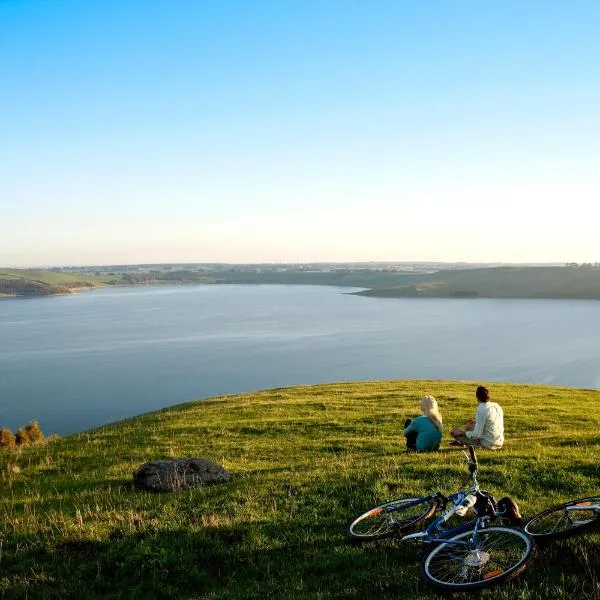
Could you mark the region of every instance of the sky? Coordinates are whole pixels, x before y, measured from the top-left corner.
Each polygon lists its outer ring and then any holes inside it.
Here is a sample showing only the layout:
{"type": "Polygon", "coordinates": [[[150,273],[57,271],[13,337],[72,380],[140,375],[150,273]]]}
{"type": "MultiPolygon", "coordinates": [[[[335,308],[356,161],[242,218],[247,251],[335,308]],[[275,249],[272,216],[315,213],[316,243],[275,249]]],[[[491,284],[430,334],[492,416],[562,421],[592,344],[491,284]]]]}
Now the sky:
{"type": "Polygon", "coordinates": [[[483,262],[600,262],[600,2],[594,0],[55,0],[0,0],[0,267],[178,262],[452,261],[483,262]]]}

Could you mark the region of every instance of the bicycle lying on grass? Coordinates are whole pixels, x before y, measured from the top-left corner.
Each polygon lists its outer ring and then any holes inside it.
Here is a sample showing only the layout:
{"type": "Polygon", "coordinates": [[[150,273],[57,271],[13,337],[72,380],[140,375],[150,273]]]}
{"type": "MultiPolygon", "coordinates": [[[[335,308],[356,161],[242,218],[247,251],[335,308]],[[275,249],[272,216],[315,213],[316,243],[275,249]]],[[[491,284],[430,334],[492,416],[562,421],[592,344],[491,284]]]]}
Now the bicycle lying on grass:
{"type": "Polygon", "coordinates": [[[349,535],[356,540],[373,540],[395,537],[401,541],[417,540],[425,544],[422,554],[421,573],[426,582],[442,590],[451,591],[464,591],[493,586],[514,578],[526,569],[534,551],[534,539],[522,530],[507,525],[521,525],[521,518],[516,505],[508,496],[497,502],[490,493],[480,489],[477,479],[478,466],[473,447],[469,447],[470,457],[463,451],[468,461],[472,482],[469,487],[446,496],[439,492],[429,496],[400,498],[374,508],[357,517],[349,526],[349,535]],[[444,527],[453,515],[464,516],[470,511],[474,513],[475,520],[448,529],[444,527]],[[424,531],[414,532],[417,527],[430,520],[435,513],[442,513],[424,531]],[[493,520],[499,521],[501,525],[492,525],[493,520]]]}
{"type": "Polygon", "coordinates": [[[567,537],[590,529],[596,526],[600,526],[600,496],[593,496],[569,501],[542,511],[527,521],[523,529],[536,540],[544,542],[567,537]]]}

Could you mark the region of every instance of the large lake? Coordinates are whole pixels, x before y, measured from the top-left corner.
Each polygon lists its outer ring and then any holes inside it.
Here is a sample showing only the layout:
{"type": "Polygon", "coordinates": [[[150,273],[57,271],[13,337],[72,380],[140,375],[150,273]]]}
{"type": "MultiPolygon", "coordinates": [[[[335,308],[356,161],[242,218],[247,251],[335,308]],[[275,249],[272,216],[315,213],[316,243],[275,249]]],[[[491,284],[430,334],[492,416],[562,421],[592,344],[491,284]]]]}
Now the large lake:
{"type": "Polygon", "coordinates": [[[347,288],[311,286],[260,286],[218,285],[117,288],[57,297],[0,300],[0,424],[14,429],[36,418],[45,432],[67,434],[154,409],[199,398],[275,387],[337,381],[417,378],[504,381],[600,388],[600,301],[473,299],[378,299],[349,295],[347,288]]]}

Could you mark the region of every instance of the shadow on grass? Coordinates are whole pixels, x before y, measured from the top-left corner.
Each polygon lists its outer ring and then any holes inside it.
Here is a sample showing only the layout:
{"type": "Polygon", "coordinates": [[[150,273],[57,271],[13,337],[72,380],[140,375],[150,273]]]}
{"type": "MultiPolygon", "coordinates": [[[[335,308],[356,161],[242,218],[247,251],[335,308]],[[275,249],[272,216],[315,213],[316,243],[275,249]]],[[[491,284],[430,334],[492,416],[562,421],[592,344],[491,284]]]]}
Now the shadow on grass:
{"type": "MultiPolygon", "coordinates": [[[[239,527],[207,527],[195,532],[180,530],[128,533],[115,529],[106,540],[68,538],[54,544],[31,544],[31,540],[13,539],[4,546],[0,595],[16,600],[90,598],[138,599],[219,598],[235,599],[250,598],[352,598],[379,597],[373,594],[374,587],[399,596],[406,587],[398,569],[388,573],[390,563],[406,562],[402,554],[390,544],[358,548],[341,539],[330,539],[327,535],[308,541],[302,538],[302,529],[297,526],[290,528],[259,525],[239,527]],[[274,548],[261,547],[260,539],[275,540],[274,548]]],[[[407,562],[407,567],[417,576],[415,565],[407,562]]]]}
{"type": "MultiPolygon", "coordinates": [[[[201,491],[197,503],[193,492],[164,495],[164,501],[174,506],[178,517],[146,518],[142,513],[134,524],[126,520],[119,522],[101,539],[94,539],[94,533],[21,535],[14,533],[2,538],[0,596],[17,600],[89,598],[137,599],[220,598],[230,600],[250,598],[378,598],[402,596],[407,588],[416,593],[422,586],[413,560],[414,548],[399,548],[391,542],[357,547],[346,539],[346,527],[353,514],[347,491],[352,490],[360,494],[371,488],[378,475],[374,473],[359,480],[328,477],[296,486],[288,482],[256,491],[249,498],[246,493],[253,490],[253,482],[247,478],[233,486],[219,486],[201,491]],[[204,518],[214,513],[218,518],[234,512],[239,501],[254,501],[258,498],[264,504],[275,503],[279,507],[275,513],[258,511],[250,514],[252,518],[237,525],[201,525],[204,518]],[[187,521],[190,527],[181,527],[187,521]]],[[[151,495],[161,504],[161,495],[151,495]]]]}
{"type": "MultiPolygon", "coordinates": [[[[260,598],[318,600],[414,598],[421,599],[437,597],[421,580],[415,558],[416,546],[392,541],[360,545],[350,544],[346,536],[347,523],[359,512],[368,508],[365,503],[373,494],[382,474],[375,472],[344,478],[333,474],[293,487],[289,481],[247,494],[253,490],[254,480],[246,478],[238,485],[211,488],[208,495],[187,492],[164,496],[166,502],[174,506],[179,518],[174,521],[164,515],[161,520],[141,518],[134,526],[127,522],[116,525],[101,539],[86,537],[36,538],[32,536],[6,535],[2,541],[0,596],[17,600],[92,599],[216,599],[239,600],[260,598]],[[238,500],[277,504],[275,512],[257,511],[236,525],[199,525],[207,512],[223,515],[235,512],[238,500]]],[[[592,537],[568,542],[541,553],[531,572],[517,583],[521,599],[556,598],[556,590],[568,591],[571,597],[592,598],[600,577],[600,566],[592,537]]],[[[514,598],[515,588],[502,586],[494,597],[503,600],[514,598]]]]}
{"type": "MultiPolygon", "coordinates": [[[[55,599],[179,599],[218,598],[232,600],[267,598],[321,598],[331,600],[351,599],[432,598],[437,597],[420,579],[413,546],[402,547],[391,541],[356,545],[339,536],[332,538],[326,530],[309,540],[302,538],[302,527],[295,525],[291,527],[259,524],[235,527],[207,527],[195,532],[184,530],[126,533],[116,528],[106,540],[66,539],[54,544],[31,544],[31,540],[13,540],[4,547],[0,593],[14,600],[55,599]],[[275,547],[264,547],[260,539],[276,541],[275,547]]],[[[600,579],[600,560],[594,539],[572,539],[541,549],[528,574],[510,586],[502,586],[493,593],[495,598],[557,598],[557,590],[569,591],[570,597],[595,599],[600,579]]]]}

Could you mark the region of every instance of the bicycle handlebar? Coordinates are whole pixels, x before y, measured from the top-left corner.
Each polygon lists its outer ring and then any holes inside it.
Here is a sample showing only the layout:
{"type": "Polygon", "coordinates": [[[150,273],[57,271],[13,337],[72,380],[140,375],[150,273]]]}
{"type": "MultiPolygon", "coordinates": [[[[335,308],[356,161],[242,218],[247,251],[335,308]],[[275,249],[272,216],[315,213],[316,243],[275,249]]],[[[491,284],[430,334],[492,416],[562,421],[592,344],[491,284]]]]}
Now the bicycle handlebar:
{"type": "Polygon", "coordinates": [[[477,460],[475,454],[474,448],[473,446],[469,446],[469,451],[471,462],[475,464],[476,467],[477,465],[477,460]]]}
{"type": "Polygon", "coordinates": [[[476,458],[474,448],[473,446],[469,446],[469,456],[463,449],[463,452],[468,461],[469,470],[472,475],[477,471],[478,467],[477,459],[476,458]]]}

